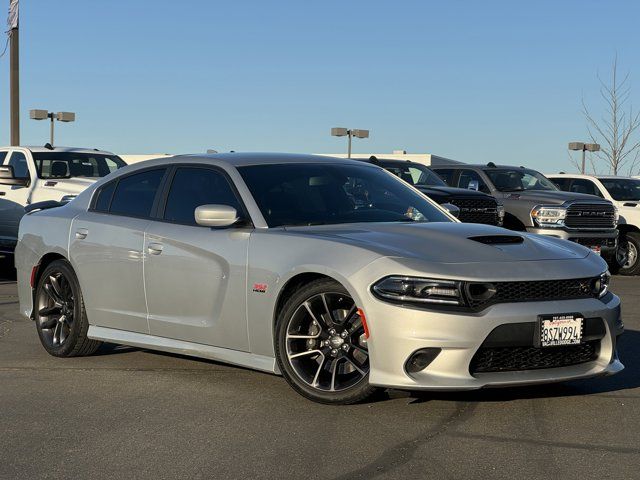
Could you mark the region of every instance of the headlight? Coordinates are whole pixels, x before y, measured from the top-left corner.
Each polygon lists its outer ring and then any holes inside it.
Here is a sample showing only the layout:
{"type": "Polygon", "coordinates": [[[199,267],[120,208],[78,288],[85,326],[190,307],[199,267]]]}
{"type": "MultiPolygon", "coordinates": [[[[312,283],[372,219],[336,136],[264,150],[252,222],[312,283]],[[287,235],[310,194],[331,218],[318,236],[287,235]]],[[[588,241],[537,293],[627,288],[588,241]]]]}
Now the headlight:
{"type": "Polygon", "coordinates": [[[556,206],[550,206],[538,205],[531,210],[531,217],[535,224],[539,226],[556,227],[563,227],[567,211],[566,207],[556,206]]]}
{"type": "Polygon", "coordinates": [[[382,279],[372,287],[374,294],[383,299],[400,302],[417,303],[428,303],[446,305],[463,305],[465,304],[462,294],[461,282],[455,281],[413,277],[391,276],[382,279]]]}
{"type": "Polygon", "coordinates": [[[608,291],[609,284],[611,276],[608,270],[601,274],[599,278],[595,279],[592,283],[592,288],[593,294],[598,296],[599,299],[604,296],[608,291]]]}
{"type": "Polygon", "coordinates": [[[498,204],[496,208],[497,208],[498,221],[499,225],[502,225],[504,222],[505,213],[505,209],[504,205],[500,204],[498,204]]]}

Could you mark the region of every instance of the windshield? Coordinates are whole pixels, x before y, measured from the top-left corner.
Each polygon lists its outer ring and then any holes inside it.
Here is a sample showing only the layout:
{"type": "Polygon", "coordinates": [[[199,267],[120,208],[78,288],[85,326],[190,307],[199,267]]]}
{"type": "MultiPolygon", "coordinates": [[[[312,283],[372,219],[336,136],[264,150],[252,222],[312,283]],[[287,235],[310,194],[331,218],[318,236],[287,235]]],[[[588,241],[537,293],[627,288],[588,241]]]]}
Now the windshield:
{"type": "Polygon", "coordinates": [[[381,163],[379,165],[408,183],[417,187],[440,186],[446,186],[446,183],[435,173],[425,166],[417,164],[382,163],[381,163]]]}
{"type": "Polygon", "coordinates": [[[533,190],[550,190],[557,191],[558,189],[551,181],[538,172],[530,169],[518,168],[511,169],[507,168],[493,168],[483,170],[494,185],[497,190],[503,192],[511,192],[533,190]]]}
{"type": "Polygon", "coordinates": [[[269,227],[303,225],[312,225],[369,222],[449,222],[453,220],[422,196],[383,170],[375,167],[364,165],[318,164],[276,164],[239,167],[238,169],[260,209],[269,227]]]}
{"type": "Polygon", "coordinates": [[[33,156],[37,172],[39,178],[45,179],[66,178],[78,177],[95,178],[103,177],[116,170],[126,165],[124,161],[115,155],[108,155],[97,153],[53,152],[34,152],[33,156]]]}
{"type": "Polygon", "coordinates": [[[640,201],[640,180],[634,179],[608,178],[599,178],[600,181],[608,191],[612,198],[618,201],[640,201]]]}

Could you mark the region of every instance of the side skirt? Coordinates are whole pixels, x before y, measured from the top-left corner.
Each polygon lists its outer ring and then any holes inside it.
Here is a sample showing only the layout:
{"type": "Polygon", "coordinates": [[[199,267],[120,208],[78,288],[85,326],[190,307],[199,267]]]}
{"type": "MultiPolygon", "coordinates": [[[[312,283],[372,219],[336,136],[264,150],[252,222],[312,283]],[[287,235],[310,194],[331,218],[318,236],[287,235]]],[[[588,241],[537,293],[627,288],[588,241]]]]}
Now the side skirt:
{"type": "Polygon", "coordinates": [[[189,356],[209,359],[276,374],[280,373],[274,358],[245,352],[207,345],[177,340],[145,334],[90,325],[87,334],[89,338],[113,343],[174,353],[189,356]]]}

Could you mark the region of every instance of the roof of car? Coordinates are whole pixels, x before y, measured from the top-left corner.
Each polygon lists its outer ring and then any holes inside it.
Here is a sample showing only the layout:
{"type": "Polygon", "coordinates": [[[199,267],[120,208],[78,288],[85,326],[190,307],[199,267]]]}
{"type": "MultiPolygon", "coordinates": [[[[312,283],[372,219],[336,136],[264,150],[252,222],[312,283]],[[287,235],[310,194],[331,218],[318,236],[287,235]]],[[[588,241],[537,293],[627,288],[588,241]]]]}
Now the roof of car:
{"type": "Polygon", "coordinates": [[[430,167],[436,169],[465,169],[469,168],[484,169],[494,169],[492,168],[501,169],[529,169],[529,167],[520,166],[504,165],[498,165],[490,163],[488,164],[465,164],[437,165],[430,167]]]}
{"type": "Polygon", "coordinates": [[[224,162],[236,167],[254,165],[261,165],[293,163],[325,163],[356,164],[362,164],[365,162],[349,159],[307,154],[278,153],[242,152],[232,152],[230,153],[204,154],[187,154],[144,161],[134,165],[172,164],[182,162],[207,163],[207,160],[215,160],[224,162]]]}
{"type": "Polygon", "coordinates": [[[97,149],[78,147],[72,147],[58,146],[50,148],[43,146],[20,146],[33,152],[63,152],[86,153],[97,153],[113,155],[112,152],[105,151],[97,149]]]}
{"type": "Polygon", "coordinates": [[[635,177],[616,175],[608,175],[590,174],[586,174],[570,173],[560,172],[562,173],[550,174],[545,174],[545,176],[550,177],[560,177],[581,178],[590,179],[594,178],[599,179],[632,179],[635,177]]]}

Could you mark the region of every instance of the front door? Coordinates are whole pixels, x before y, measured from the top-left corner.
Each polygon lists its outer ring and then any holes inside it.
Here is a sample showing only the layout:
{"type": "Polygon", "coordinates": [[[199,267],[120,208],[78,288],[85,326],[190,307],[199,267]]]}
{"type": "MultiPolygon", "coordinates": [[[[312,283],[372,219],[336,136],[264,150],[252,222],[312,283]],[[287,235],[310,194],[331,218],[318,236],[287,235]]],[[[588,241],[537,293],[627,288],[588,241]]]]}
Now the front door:
{"type": "Polygon", "coordinates": [[[246,265],[248,244],[252,229],[247,227],[211,228],[195,224],[194,213],[197,206],[208,204],[220,204],[232,206],[242,215],[244,210],[229,180],[222,171],[211,167],[185,166],[176,168],[158,219],[150,223],[145,233],[145,265],[144,272],[149,318],[150,333],[157,336],[246,351],[249,350],[246,311],[246,265]]]}

